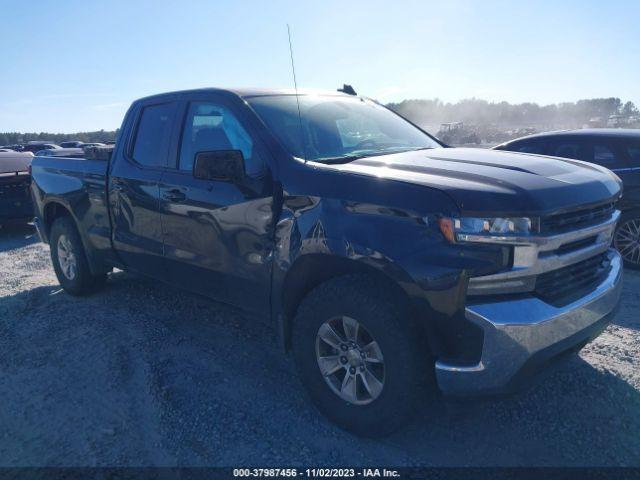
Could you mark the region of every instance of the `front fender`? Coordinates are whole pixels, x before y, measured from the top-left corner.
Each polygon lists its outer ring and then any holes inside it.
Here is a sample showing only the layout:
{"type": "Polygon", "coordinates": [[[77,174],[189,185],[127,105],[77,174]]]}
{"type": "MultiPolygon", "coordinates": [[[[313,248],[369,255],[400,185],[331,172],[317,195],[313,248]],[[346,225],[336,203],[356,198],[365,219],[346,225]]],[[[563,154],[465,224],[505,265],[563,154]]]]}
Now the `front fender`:
{"type": "Polygon", "coordinates": [[[338,257],[363,264],[382,273],[400,285],[409,296],[422,296],[431,290],[440,291],[458,284],[466,263],[461,261],[460,248],[447,243],[435,222],[431,222],[424,216],[414,211],[358,202],[310,197],[297,197],[286,201],[276,229],[275,256],[275,271],[285,275],[294,264],[306,255],[324,255],[338,257]]]}
{"type": "Polygon", "coordinates": [[[272,291],[272,314],[279,322],[286,342],[288,324],[295,311],[287,300],[292,291],[303,293],[293,301],[294,306],[309,291],[319,283],[335,276],[348,273],[365,272],[380,274],[400,288],[410,301],[414,312],[420,317],[429,332],[432,351],[451,350],[446,344],[456,343],[441,338],[461,337],[464,326],[464,310],[468,277],[474,269],[492,262],[498,255],[490,250],[448,243],[440,232],[435,216],[410,210],[342,200],[324,199],[316,197],[287,198],[276,229],[272,291]],[[300,275],[301,265],[305,266],[304,272],[300,275]]]}

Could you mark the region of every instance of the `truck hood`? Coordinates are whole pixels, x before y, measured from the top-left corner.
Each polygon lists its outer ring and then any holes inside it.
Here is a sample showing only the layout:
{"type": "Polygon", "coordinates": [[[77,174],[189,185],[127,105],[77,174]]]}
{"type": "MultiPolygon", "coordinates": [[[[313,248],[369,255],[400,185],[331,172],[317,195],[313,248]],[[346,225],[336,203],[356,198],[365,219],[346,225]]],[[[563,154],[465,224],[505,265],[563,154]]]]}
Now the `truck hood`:
{"type": "Polygon", "coordinates": [[[542,215],[615,200],[621,195],[622,184],[619,178],[606,168],[580,161],[504,151],[464,148],[438,148],[364,158],[347,163],[327,166],[346,172],[421,185],[444,191],[454,200],[462,212],[468,214],[515,214],[542,215]]]}

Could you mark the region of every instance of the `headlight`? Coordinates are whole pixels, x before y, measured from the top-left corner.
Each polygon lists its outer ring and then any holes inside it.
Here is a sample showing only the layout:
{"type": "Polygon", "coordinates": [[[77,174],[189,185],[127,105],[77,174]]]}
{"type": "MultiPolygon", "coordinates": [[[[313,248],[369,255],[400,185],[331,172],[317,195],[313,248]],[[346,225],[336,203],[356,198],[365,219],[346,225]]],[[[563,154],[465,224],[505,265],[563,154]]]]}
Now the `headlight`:
{"type": "Polygon", "coordinates": [[[464,217],[456,218],[442,217],[438,219],[441,232],[450,242],[470,240],[469,236],[492,236],[527,235],[531,233],[533,222],[531,218],[525,217],[501,217],[493,218],[471,217],[464,217]]]}

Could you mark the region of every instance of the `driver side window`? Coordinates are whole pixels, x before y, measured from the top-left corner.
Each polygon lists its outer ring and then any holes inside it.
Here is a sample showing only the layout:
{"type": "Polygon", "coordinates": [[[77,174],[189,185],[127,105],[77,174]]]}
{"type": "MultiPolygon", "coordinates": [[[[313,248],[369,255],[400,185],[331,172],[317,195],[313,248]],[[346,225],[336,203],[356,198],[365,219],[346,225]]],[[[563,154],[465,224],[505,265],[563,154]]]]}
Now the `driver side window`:
{"type": "Polygon", "coordinates": [[[200,152],[232,150],[242,151],[245,163],[246,175],[253,177],[260,177],[265,168],[264,162],[252,138],[234,114],[227,108],[213,102],[191,102],[189,107],[183,131],[179,162],[179,169],[185,171],[193,171],[195,155],[200,152]]]}

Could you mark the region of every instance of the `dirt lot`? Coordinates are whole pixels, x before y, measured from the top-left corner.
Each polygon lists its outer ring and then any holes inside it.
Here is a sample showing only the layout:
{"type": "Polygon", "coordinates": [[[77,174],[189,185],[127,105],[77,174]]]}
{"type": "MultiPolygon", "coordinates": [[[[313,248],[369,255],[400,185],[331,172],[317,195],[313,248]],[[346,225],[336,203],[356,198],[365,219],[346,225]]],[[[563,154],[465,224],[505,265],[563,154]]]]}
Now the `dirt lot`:
{"type": "Polygon", "coordinates": [[[323,419],[304,398],[289,359],[279,352],[271,329],[246,319],[236,310],[122,273],[113,274],[105,290],[89,298],[75,299],[61,292],[50,266],[47,247],[37,243],[31,228],[0,229],[0,466],[104,466],[145,465],[217,466],[270,465],[454,465],[459,466],[640,465],[640,272],[627,272],[622,308],[607,332],[537,386],[522,394],[497,400],[444,404],[435,412],[426,412],[407,429],[381,441],[363,440],[342,432],[323,419]]]}

